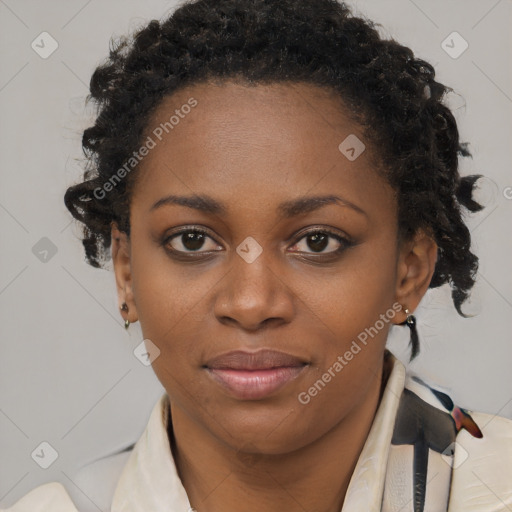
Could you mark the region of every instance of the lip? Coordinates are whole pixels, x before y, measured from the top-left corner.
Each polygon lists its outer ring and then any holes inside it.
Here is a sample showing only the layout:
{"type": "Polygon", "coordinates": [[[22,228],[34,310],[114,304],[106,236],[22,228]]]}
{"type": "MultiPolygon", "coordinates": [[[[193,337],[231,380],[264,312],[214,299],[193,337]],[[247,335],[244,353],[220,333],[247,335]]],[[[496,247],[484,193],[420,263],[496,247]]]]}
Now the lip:
{"type": "Polygon", "coordinates": [[[291,381],[298,377],[308,365],[306,361],[287,353],[264,349],[257,352],[251,352],[238,350],[222,354],[208,361],[204,366],[207,372],[212,379],[223,386],[228,393],[236,398],[244,400],[256,400],[265,398],[275,393],[291,381]]]}

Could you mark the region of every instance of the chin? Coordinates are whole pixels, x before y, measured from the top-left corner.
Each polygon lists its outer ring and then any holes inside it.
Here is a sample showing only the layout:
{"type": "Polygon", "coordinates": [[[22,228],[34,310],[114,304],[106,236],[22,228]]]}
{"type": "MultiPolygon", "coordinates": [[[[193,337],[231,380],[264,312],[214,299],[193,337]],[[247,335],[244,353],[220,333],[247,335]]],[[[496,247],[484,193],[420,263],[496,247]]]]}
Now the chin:
{"type": "Polygon", "coordinates": [[[251,403],[236,404],[232,407],[216,406],[213,422],[210,415],[203,417],[204,425],[212,434],[234,450],[249,453],[272,455],[278,455],[292,452],[305,446],[323,435],[319,424],[313,417],[309,417],[299,404],[295,405],[281,406],[253,402],[251,403]]]}

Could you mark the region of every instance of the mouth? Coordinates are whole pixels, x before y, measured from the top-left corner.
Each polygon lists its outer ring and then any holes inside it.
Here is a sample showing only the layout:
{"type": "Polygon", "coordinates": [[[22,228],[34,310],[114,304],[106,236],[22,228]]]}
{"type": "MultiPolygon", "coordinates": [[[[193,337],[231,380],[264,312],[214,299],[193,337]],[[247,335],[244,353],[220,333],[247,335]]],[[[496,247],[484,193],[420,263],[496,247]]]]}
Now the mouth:
{"type": "Polygon", "coordinates": [[[208,361],[204,366],[209,376],[226,390],[231,396],[243,400],[259,400],[267,397],[275,393],[300,375],[308,365],[306,361],[286,353],[270,350],[261,350],[257,352],[235,351],[223,354],[208,361]]]}

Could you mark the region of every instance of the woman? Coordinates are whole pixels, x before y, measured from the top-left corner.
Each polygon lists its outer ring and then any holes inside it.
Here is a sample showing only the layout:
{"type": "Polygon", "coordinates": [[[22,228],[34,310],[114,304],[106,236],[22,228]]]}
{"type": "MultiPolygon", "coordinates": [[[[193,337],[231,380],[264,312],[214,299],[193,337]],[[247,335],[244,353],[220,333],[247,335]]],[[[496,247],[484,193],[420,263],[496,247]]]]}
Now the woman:
{"type": "MultiPolygon", "coordinates": [[[[82,182],[66,190],[65,204],[84,227],[83,242],[88,262],[98,268],[112,256],[120,310],[126,326],[140,320],[149,362],[166,391],[155,406],[144,434],[105,481],[96,465],[87,471],[105,491],[105,504],[113,511],[319,511],[323,512],[509,510],[512,506],[512,421],[462,409],[436,387],[406,373],[403,365],[384,347],[392,324],[410,330],[412,358],[420,349],[413,313],[427,290],[449,283],[458,313],[473,286],[478,259],[470,250],[470,235],[461,214],[482,209],[470,194],[478,176],[459,176],[458,157],[470,154],[460,141],[454,117],[441,100],[447,88],[435,80],[433,67],[394,41],[381,39],[371,23],[353,16],[345,5],[329,0],[200,0],[184,4],[165,22],[152,21],[131,40],[121,41],[91,79],[91,95],[100,107],[95,124],[84,132],[83,147],[90,161],[82,182]]],[[[77,510],[61,484],[51,483],[34,489],[9,510],[77,510]]]]}

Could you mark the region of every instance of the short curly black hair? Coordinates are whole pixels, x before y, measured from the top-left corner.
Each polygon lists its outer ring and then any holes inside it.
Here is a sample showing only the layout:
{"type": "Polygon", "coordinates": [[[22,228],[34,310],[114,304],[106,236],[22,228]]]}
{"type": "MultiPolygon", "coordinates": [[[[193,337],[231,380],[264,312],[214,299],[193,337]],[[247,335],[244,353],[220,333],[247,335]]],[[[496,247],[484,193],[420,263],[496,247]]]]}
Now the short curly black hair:
{"type": "Polygon", "coordinates": [[[129,212],[130,192],[135,172],[112,188],[106,197],[98,198],[94,191],[103,186],[140,146],[148,120],[163,98],[188,85],[214,80],[235,79],[251,84],[304,82],[336,91],[364,132],[366,138],[377,150],[382,170],[396,193],[398,205],[398,232],[400,237],[408,238],[420,229],[426,230],[438,244],[438,257],[430,288],[450,283],[455,308],[462,317],[461,305],[468,297],[476,276],[479,260],[470,250],[470,233],[463,220],[461,206],[473,213],[483,208],[471,197],[478,175],[460,177],[458,156],[471,156],[465,144],[461,143],[454,115],[443,102],[445,93],[453,90],[436,81],[434,68],[428,62],[415,57],[411,49],[379,35],[372,20],[354,16],[348,6],[335,0],[196,0],[184,2],[164,21],[153,20],[130,36],[111,41],[109,58],[93,72],[88,100],[93,99],[99,109],[95,124],[84,131],[82,144],[87,160],[83,181],[67,189],[64,200],[72,215],[84,224],[83,243],[88,263],[99,268],[109,257],[111,222],[129,235],[129,212]]]}

